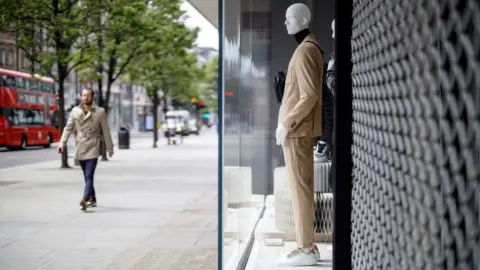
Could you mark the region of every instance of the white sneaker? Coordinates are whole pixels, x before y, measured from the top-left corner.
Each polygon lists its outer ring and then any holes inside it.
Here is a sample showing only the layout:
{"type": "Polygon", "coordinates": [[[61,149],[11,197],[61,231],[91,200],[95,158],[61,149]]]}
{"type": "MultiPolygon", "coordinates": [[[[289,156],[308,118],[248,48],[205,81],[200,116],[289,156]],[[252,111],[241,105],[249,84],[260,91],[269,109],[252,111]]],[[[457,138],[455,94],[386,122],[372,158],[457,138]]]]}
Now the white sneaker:
{"type": "Polygon", "coordinates": [[[317,265],[318,260],[316,255],[312,248],[308,248],[304,249],[300,248],[297,248],[286,254],[281,257],[276,263],[280,266],[289,266],[293,267],[302,266],[312,266],[317,265]]]}
{"type": "Polygon", "coordinates": [[[329,162],[328,161],[327,150],[328,148],[326,143],[319,140],[314,149],[314,162],[319,163],[329,162]]]}
{"type": "Polygon", "coordinates": [[[312,248],[312,251],[315,255],[317,259],[317,261],[320,261],[321,260],[321,256],[318,248],[317,245],[314,244],[312,248]]]}

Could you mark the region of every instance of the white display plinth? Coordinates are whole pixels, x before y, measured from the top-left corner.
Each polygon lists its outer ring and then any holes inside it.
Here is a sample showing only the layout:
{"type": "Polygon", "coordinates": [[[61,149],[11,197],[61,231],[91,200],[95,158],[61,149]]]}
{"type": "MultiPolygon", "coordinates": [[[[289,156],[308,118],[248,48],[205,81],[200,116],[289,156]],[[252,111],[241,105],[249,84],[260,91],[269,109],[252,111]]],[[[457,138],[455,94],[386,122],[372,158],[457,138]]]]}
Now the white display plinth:
{"type": "Polygon", "coordinates": [[[250,202],[252,197],[252,176],[251,167],[238,167],[224,166],[224,187],[228,194],[228,204],[242,204],[250,202]]]}
{"type": "Polygon", "coordinates": [[[286,167],[278,167],[274,169],[274,190],[281,189],[289,188],[288,180],[288,176],[286,167]]]}

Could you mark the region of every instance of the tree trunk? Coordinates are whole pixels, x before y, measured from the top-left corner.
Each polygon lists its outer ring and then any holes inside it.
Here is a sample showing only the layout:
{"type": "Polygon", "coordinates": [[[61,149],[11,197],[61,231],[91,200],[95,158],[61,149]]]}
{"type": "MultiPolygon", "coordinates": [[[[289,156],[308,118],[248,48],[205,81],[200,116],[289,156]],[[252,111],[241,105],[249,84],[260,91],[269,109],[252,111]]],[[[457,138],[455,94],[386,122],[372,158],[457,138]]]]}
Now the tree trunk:
{"type": "MultiPolygon", "coordinates": [[[[62,134],[65,126],[65,112],[64,107],[65,109],[64,90],[64,82],[66,75],[65,77],[63,66],[61,63],[57,63],[58,68],[59,82],[59,87],[58,91],[59,99],[59,103],[57,108],[59,117],[58,121],[59,125],[59,129],[62,134]]],[[[68,163],[68,147],[65,147],[64,150],[61,155],[61,168],[71,168],[68,163]]]]}
{"type": "MultiPolygon", "coordinates": [[[[103,81],[104,80],[100,79],[97,81],[98,87],[98,105],[99,107],[103,107],[106,110],[103,98],[103,81]]],[[[101,143],[101,148],[100,146],[102,161],[108,161],[106,150],[106,146],[104,141],[102,138],[101,143]]],[[[99,68],[99,73],[102,69],[103,68],[99,68]]],[[[107,116],[108,118],[108,113],[107,116]]]]}
{"type": "MultiPolygon", "coordinates": [[[[107,85],[105,101],[106,104],[105,109],[108,114],[108,109],[110,100],[111,88],[115,80],[114,77],[114,73],[117,67],[117,63],[116,50],[112,50],[114,51],[110,52],[108,64],[107,68],[107,85]]],[[[115,43],[118,45],[119,41],[115,43]]]]}
{"type": "Polygon", "coordinates": [[[158,113],[157,113],[159,102],[158,94],[155,92],[154,92],[152,108],[153,120],[154,124],[153,129],[153,148],[157,148],[158,134],[157,124],[158,120],[158,113]]]}
{"type": "Polygon", "coordinates": [[[168,100],[167,98],[168,92],[167,90],[163,90],[164,93],[163,98],[163,111],[165,116],[168,111],[168,105],[167,100],[168,100]]]}
{"type": "MultiPolygon", "coordinates": [[[[106,105],[103,96],[103,84],[104,66],[103,60],[104,44],[102,36],[102,33],[100,32],[98,40],[98,45],[100,53],[100,56],[98,69],[98,73],[100,76],[97,82],[98,86],[98,106],[104,108],[107,115],[107,121],[108,119],[108,102],[106,105]]],[[[104,141],[102,138],[101,143],[101,153],[102,161],[108,161],[107,154],[106,146],[104,141]]],[[[102,23],[101,18],[100,16],[99,20],[100,30],[102,23]]]]}

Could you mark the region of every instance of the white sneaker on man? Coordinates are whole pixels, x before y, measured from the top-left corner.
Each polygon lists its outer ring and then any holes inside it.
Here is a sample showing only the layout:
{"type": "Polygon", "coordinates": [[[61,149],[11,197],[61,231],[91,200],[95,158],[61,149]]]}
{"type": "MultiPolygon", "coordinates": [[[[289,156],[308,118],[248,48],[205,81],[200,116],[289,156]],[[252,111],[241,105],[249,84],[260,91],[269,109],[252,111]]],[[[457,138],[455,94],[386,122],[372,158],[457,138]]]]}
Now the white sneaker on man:
{"type": "Polygon", "coordinates": [[[282,256],[276,263],[280,266],[289,266],[293,267],[302,266],[310,266],[317,265],[318,260],[314,250],[311,248],[297,248],[282,256]]]}

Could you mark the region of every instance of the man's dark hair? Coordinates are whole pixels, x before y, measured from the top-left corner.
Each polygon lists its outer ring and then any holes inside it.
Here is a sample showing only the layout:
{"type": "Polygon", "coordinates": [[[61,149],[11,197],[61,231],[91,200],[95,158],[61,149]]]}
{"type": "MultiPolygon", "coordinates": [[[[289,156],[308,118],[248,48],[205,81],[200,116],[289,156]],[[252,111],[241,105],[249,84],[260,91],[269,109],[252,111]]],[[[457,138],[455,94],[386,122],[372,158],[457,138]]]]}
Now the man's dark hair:
{"type": "Polygon", "coordinates": [[[95,94],[94,90],[91,88],[86,88],[83,90],[89,91],[91,94],[92,100],[94,98],[94,94],[95,94]]]}

